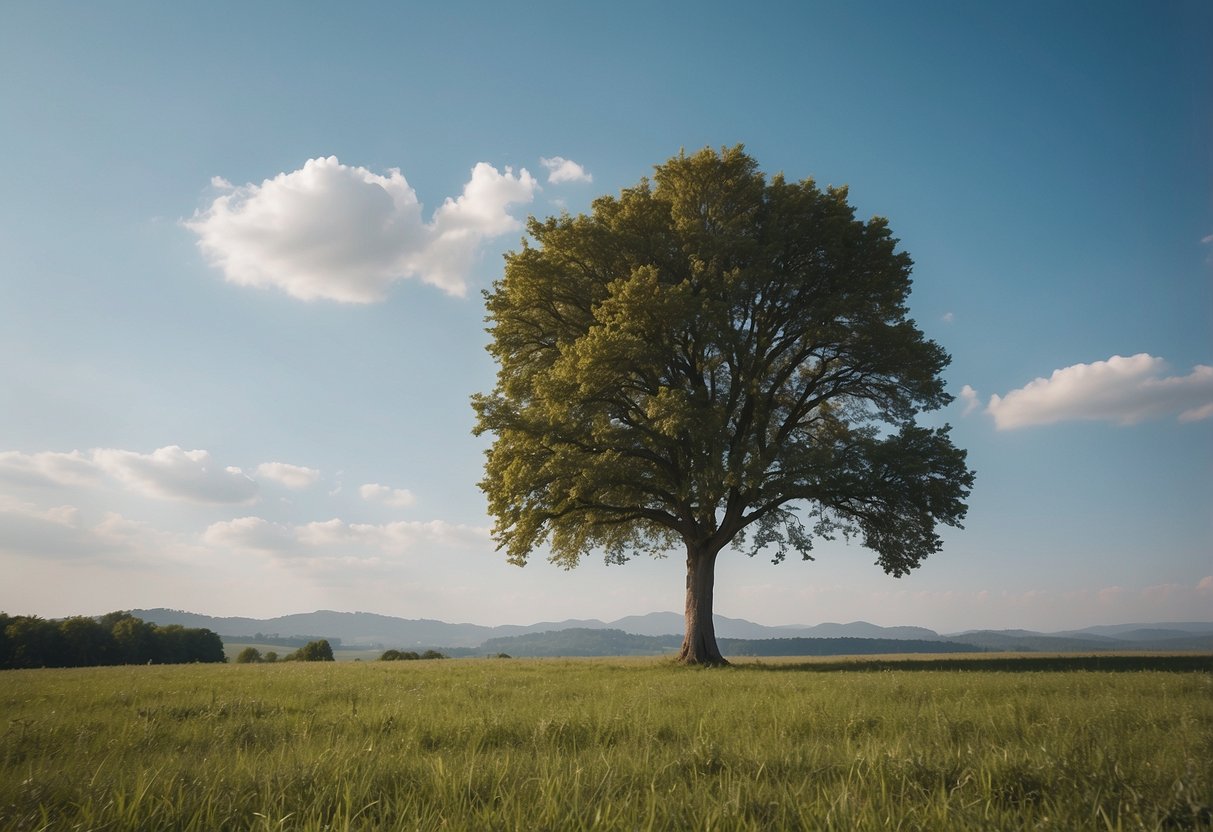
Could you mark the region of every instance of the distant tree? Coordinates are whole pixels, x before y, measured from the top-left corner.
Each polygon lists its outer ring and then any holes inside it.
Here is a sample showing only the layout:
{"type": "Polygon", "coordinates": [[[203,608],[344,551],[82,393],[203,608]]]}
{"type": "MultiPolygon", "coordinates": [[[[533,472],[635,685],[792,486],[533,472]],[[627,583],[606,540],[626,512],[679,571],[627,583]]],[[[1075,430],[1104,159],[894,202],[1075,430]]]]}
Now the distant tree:
{"type": "Polygon", "coordinates": [[[6,634],[11,654],[11,666],[17,668],[60,667],[68,666],[66,651],[66,643],[56,622],[42,619],[36,616],[19,616],[10,620],[6,627],[6,634]]]}
{"type": "Polygon", "coordinates": [[[0,668],[11,668],[12,652],[9,640],[6,631],[8,624],[12,619],[6,613],[0,612],[0,668]]]}
{"type": "Polygon", "coordinates": [[[395,649],[388,649],[383,652],[379,658],[380,661],[396,661],[401,660],[402,656],[400,651],[395,649]]]}
{"type": "Polygon", "coordinates": [[[266,663],[273,663],[278,661],[279,657],[278,652],[270,650],[266,652],[263,657],[263,661],[266,663]]]}
{"type": "Polygon", "coordinates": [[[186,628],[185,640],[186,661],[190,662],[211,663],[221,663],[227,661],[221,637],[210,629],[204,628],[186,628]]]}
{"type": "Polygon", "coordinates": [[[297,650],[293,655],[297,661],[335,661],[330,643],[324,639],[316,641],[312,641],[297,650]]]}
{"type": "Polygon", "coordinates": [[[57,621],[49,621],[34,617],[10,617],[0,612],[0,667],[68,667],[142,663],[221,662],[226,661],[221,638],[209,629],[185,628],[175,624],[161,629],[122,611],[95,618],[77,616],[57,621]]]}
{"type": "Polygon", "coordinates": [[[235,663],[260,663],[263,659],[258,649],[254,647],[250,646],[240,651],[235,658],[235,663]]]}
{"type": "Polygon", "coordinates": [[[170,625],[154,627],[156,650],[155,663],[164,664],[186,663],[190,661],[188,639],[185,628],[179,624],[170,624],[170,625]]]}
{"type": "Polygon", "coordinates": [[[793,550],[809,560],[813,538],[858,536],[887,573],[901,577],[942,547],[936,524],[959,526],[974,477],[946,427],[919,427],[916,416],[949,403],[941,373],[951,359],[908,318],[911,263],[881,217],[858,221],[845,189],[765,177],[741,147],[677,156],[656,168],[654,180],[594,201],[591,214],[530,221],[521,249],[507,255],[504,275],[486,295],[492,354],[500,366],[494,391],[474,398],[478,434],[493,434],[483,480],[499,548],[518,566],[546,540],[552,561],[569,569],[594,550],[619,563],[643,552],[661,556],[678,546],[686,557],[685,634],[679,660],[691,664],[723,664],[712,621],[715,567],[719,553],[730,545],[769,553],[777,563],[793,550]]]}
{"type": "Polygon", "coordinates": [[[432,649],[428,649],[419,657],[422,659],[445,659],[449,657],[440,652],[432,649]]]}
{"type": "Polygon", "coordinates": [[[155,661],[157,657],[157,648],[156,627],[136,617],[127,615],[114,620],[111,631],[117,646],[119,662],[127,664],[144,664],[155,661]]]}
{"type": "Polygon", "coordinates": [[[70,617],[58,623],[63,640],[64,659],[67,666],[79,667],[117,664],[120,660],[119,646],[111,630],[98,620],[86,617],[70,617]]]}

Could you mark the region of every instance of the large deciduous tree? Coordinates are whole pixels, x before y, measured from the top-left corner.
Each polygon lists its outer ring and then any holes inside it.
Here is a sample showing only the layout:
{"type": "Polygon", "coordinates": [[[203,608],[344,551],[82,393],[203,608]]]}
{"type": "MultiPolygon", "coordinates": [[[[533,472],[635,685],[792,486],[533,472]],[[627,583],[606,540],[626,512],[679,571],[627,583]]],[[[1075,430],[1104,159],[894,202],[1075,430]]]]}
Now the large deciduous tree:
{"type": "Polygon", "coordinates": [[[941,547],[937,524],[960,525],[974,476],[944,427],[920,427],[915,417],[950,402],[940,376],[950,357],[906,316],[911,264],[881,217],[858,221],[844,189],[765,177],[741,147],[680,155],[657,167],[652,180],[595,201],[590,214],[530,221],[520,250],[507,254],[504,275],[486,295],[491,345],[499,370],[494,391],[473,398],[478,432],[493,434],[482,486],[495,520],[494,537],[511,562],[521,565],[546,541],[553,562],[570,569],[594,549],[618,563],[644,551],[658,556],[681,544],[686,554],[685,638],[678,659],[691,664],[723,664],[711,620],[715,563],[725,545],[767,552],[779,563],[792,550],[809,560],[813,538],[859,537],[887,573],[901,577],[941,547]]]}

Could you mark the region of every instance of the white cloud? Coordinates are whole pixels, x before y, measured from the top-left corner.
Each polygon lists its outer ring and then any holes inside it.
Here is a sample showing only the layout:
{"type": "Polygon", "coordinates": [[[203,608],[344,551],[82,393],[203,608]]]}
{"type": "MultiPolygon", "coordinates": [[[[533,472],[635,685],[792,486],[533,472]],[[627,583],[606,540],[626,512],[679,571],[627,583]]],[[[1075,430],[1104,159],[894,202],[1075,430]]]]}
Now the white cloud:
{"type": "Polygon", "coordinates": [[[29,454],[14,451],[0,452],[0,478],[20,485],[48,486],[53,485],[85,485],[97,481],[99,473],[91,458],[78,451],[68,453],[44,452],[29,454]]]}
{"type": "Polygon", "coordinates": [[[351,547],[379,552],[401,553],[422,544],[449,546],[487,543],[490,538],[486,529],[448,523],[444,521],[403,521],[380,525],[366,524],[349,524],[339,519],[309,523],[297,529],[297,538],[304,546],[327,549],[338,548],[344,550],[351,547]]]}
{"type": "Polygon", "coordinates": [[[306,488],[317,482],[320,477],[320,470],[278,462],[269,462],[258,465],[256,472],[258,476],[274,481],[290,489],[298,490],[306,488]]]}
{"type": "Polygon", "coordinates": [[[237,550],[270,553],[289,551],[295,543],[295,534],[292,528],[253,516],[247,516],[227,521],[217,522],[208,527],[202,535],[203,543],[217,547],[237,550]]]}
{"type": "Polygon", "coordinates": [[[369,502],[380,502],[391,507],[402,508],[415,504],[415,495],[407,489],[396,489],[376,483],[360,485],[359,493],[362,498],[369,502]]]}
{"type": "Polygon", "coordinates": [[[593,181],[592,175],[579,164],[571,160],[559,156],[549,157],[540,157],[541,164],[549,171],[548,182],[552,184],[557,184],[569,182],[580,182],[589,183],[593,181]]]}
{"type": "Polygon", "coordinates": [[[941,318],[943,322],[948,323],[953,323],[955,320],[955,316],[953,312],[949,311],[944,313],[941,318]]]}
{"type": "Polygon", "coordinates": [[[298,525],[275,524],[258,517],[244,517],[213,524],[203,533],[203,541],[209,545],[237,550],[274,554],[288,554],[300,557],[375,557],[385,554],[401,554],[420,545],[452,547],[489,543],[489,530],[436,520],[425,522],[415,521],[380,524],[352,524],[337,518],[298,525]]]}
{"type": "Polygon", "coordinates": [[[149,454],[113,449],[97,449],[92,452],[92,459],[96,465],[135,492],[151,497],[212,504],[240,504],[254,502],[258,489],[257,484],[237,467],[220,467],[214,463],[209,452],[202,450],[185,450],[175,445],[161,448],[149,454]]]}
{"type": "Polygon", "coordinates": [[[64,505],[48,508],[40,508],[35,505],[22,501],[16,500],[0,492],[0,513],[17,515],[67,527],[73,527],[77,526],[78,509],[70,505],[64,505]]]}
{"type": "Polygon", "coordinates": [[[977,392],[972,386],[965,384],[960,391],[960,398],[964,403],[963,416],[968,416],[980,406],[979,397],[977,392]]]}
{"type": "MultiPolygon", "coordinates": [[[[118,449],[93,449],[88,452],[43,452],[28,454],[12,451],[0,452],[0,480],[21,487],[102,487],[106,476],[112,477],[133,493],[156,498],[210,504],[240,504],[255,501],[258,491],[258,485],[238,467],[222,467],[214,462],[209,452],[204,450],[186,450],[174,445],[160,448],[148,454],[118,449]]],[[[293,477],[295,482],[319,472],[275,462],[257,469],[262,475],[281,481],[293,477]]]]}
{"type": "Polygon", "coordinates": [[[474,167],[460,197],[446,200],[428,224],[423,219],[417,195],[397,168],[382,176],[363,168],[344,165],[333,156],[308,160],[301,169],[261,182],[233,188],[217,176],[212,184],[228,191],[183,224],[198,235],[199,248],[213,265],[223,270],[227,280],[240,285],[278,288],[302,300],[324,299],[352,303],[369,303],[382,300],[393,281],[414,276],[457,297],[465,294],[467,274],[485,240],[522,227],[507,210],[510,205],[530,202],[539,183],[523,168],[517,175],[508,166],[503,173],[483,161],[474,167]]]}
{"type": "Polygon", "coordinates": [[[1095,420],[1130,425],[1150,419],[1169,417],[1177,414],[1180,421],[1195,421],[1213,417],[1213,366],[1197,365],[1187,376],[1165,376],[1168,366],[1163,359],[1143,353],[1129,357],[1114,356],[1105,361],[1074,365],[1054,371],[1049,378],[1038,378],[1023,387],[1001,396],[992,396],[986,409],[994,418],[998,429],[1009,429],[1074,420],[1095,420]]]}

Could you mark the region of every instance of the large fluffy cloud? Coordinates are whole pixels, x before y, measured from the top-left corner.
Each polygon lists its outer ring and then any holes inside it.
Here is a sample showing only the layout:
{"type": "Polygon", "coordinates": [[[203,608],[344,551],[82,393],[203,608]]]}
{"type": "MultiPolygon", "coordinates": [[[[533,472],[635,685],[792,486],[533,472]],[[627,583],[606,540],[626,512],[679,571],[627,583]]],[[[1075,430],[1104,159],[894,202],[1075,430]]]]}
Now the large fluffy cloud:
{"type": "Polygon", "coordinates": [[[1169,367],[1163,359],[1143,353],[1128,357],[1114,356],[1105,361],[1074,365],[1053,371],[1049,378],[1039,378],[1003,396],[993,395],[986,409],[994,418],[998,429],[1011,429],[1074,420],[1097,420],[1129,425],[1152,419],[1177,416],[1182,421],[1195,421],[1213,417],[1213,366],[1198,365],[1187,375],[1168,375],[1169,367]]]}
{"type": "Polygon", "coordinates": [[[223,270],[227,280],[242,285],[277,288],[303,300],[324,299],[354,303],[381,301],[393,281],[414,276],[457,296],[465,294],[467,273],[485,240],[522,227],[507,210],[511,205],[530,202],[539,183],[523,168],[517,175],[508,166],[503,173],[487,163],[477,163],[459,198],[446,200],[426,223],[415,192],[397,168],[381,176],[361,167],[346,166],[333,156],[308,160],[302,168],[255,184],[234,187],[220,178],[213,182],[226,192],[184,224],[199,236],[198,245],[212,264],[223,270]]]}

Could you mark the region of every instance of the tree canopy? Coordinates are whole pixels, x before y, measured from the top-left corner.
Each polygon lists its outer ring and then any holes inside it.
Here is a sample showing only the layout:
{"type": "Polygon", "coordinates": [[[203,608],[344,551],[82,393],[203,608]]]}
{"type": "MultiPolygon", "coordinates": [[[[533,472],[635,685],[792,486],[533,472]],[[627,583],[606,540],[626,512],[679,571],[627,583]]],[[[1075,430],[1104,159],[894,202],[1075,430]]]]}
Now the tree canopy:
{"type": "Polygon", "coordinates": [[[710,621],[715,556],[728,544],[768,552],[777,563],[794,551],[809,560],[814,537],[857,536],[889,574],[901,577],[942,546],[936,524],[960,525],[974,476],[944,427],[921,427],[915,418],[950,402],[940,375],[950,357],[908,318],[911,263],[881,217],[858,221],[845,189],[765,177],[740,146],[673,157],[636,186],[595,200],[590,214],[530,220],[520,249],[506,255],[504,275],[486,295],[492,354],[500,366],[494,391],[474,397],[478,431],[493,434],[483,481],[499,547],[519,566],[545,542],[553,562],[571,568],[593,550],[618,563],[642,552],[660,555],[681,544],[687,552],[687,633],[681,658],[689,662],[721,662],[710,621]]]}

